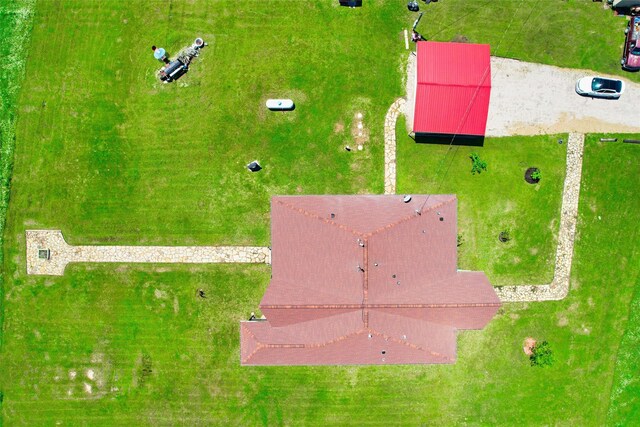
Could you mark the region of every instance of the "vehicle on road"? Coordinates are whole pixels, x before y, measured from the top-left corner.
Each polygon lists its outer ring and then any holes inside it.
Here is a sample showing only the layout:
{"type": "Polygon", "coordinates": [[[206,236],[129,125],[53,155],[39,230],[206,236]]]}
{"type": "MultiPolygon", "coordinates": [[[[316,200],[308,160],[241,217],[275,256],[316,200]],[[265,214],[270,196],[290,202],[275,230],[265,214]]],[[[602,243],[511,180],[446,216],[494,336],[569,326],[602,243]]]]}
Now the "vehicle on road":
{"type": "Polygon", "coordinates": [[[626,36],[621,63],[623,69],[629,71],[640,71],[640,16],[632,16],[625,31],[626,36]]]}
{"type": "Polygon", "coordinates": [[[576,82],[575,90],[579,95],[597,98],[614,99],[618,99],[624,91],[625,85],[623,81],[616,79],[605,78],[596,76],[588,76],[580,79],[576,82]]]}

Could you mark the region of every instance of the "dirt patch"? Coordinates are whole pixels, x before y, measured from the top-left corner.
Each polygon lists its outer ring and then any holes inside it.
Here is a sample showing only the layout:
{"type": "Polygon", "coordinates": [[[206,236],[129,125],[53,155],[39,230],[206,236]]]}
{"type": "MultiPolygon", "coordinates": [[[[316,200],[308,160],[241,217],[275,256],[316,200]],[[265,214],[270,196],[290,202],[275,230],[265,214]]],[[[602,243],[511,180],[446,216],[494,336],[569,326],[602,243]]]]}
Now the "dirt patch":
{"type": "Polygon", "coordinates": [[[558,326],[562,327],[567,326],[569,322],[568,321],[567,317],[563,316],[560,316],[558,320],[558,326]]]}
{"type": "Polygon", "coordinates": [[[527,337],[524,341],[523,348],[524,353],[528,356],[531,356],[533,353],[533,348],[534,348],[536,344],[536,340],[535,339],[531,337],[527,337]]]}
{"type": "Polygon", "coordinates": [[[343,132],[344,132],[345,126],[343,122],[341,121],[339,122],[337,122],[334,126],[334,133],[339,134],[343,132]]]}
{"type": "Polygon", "coordinates": [[[452,39],[451,41],[457,43],[468,43],[470,42],[468,38],[465,36],[460,34],[456,34],[452,39]]]}

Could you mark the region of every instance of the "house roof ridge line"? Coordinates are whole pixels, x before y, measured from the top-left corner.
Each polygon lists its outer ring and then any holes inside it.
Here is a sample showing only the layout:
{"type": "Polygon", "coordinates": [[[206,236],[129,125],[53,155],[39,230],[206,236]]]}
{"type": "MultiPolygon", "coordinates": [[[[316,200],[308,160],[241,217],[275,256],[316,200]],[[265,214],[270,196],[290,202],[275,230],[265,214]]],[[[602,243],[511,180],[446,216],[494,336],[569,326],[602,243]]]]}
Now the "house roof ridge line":
{"type": "Polygon", "coordinates": [[[261,308],[272,309],[345,309],[358,310],[366,308],[368,309],[389,308],[454,308],[477,307],[490,307],[501,306],[501,302],[487,302],[483,303],[382,303],[352,304],[304,304],[298,305],[286,304],[276,304],[262,305],[261,308]]]}
{"type": "MultiPolygon", "coordinates": [[[[414,213],[405,217],[401,218],[395,222],[382,227],[363,235],[363,238],[367,239],[377,234],[382,232],[393,228],[398,225],[402,223],[407,222],[419,216],[414,213]]],[[[455,200],[454,194],[450,199],[446,200],[427,208],[426,210],[420,209],[420,215],[425,212],[431,211],[455,200]]]]}
{"type": "Polygon", "coordinates": [[[366,328],[362,328],[350,333],[322,342],[311,343],[291,344],[263,344],[263,348],[317,348],[324,347],[331,344],[344,340],[352,336],[357,335],[366,330],[366,328]]]}
{"type": "Polygon", "coordinates": [[[359,237],[363,236],[363,233],[350,228],[342,224],[338,224],[338,223],[329,219],[321,217],[320,215],[310,212],[303,208],[297,207],[289,203],[285,203],[283,200],[276,199],[275,202],[281,204],[281,205],[301,214],[308,217],[317,219],[327,224],[337,227],[337,228],[348,232],[354,235],[359,237]]]}
{"type": "Polygon", "coordinates": [[[445,355],[435,351],[428,348],[424,348],[416,344],[405,341],[399,340],[389,335],[380,332],[370,328],[370,332],[385,338],[385,340],[390,340],[396,343],[409,346],[409,347],[426,352],[434,356],[439,357],[445,359],[449,359],[449,357],[445,355]]]}

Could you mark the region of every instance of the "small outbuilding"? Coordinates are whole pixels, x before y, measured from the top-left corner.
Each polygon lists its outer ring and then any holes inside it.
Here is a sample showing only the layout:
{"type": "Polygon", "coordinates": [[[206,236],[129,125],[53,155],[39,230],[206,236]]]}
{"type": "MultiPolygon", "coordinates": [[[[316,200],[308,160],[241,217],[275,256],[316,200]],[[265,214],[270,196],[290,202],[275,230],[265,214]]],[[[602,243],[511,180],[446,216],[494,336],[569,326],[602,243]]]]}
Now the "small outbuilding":
{"type": "Polygon", "coordinates": [[[416,141],[468,145],[482,145],[485,135],[491,89],[490,45],[478,44],[420,41],[417,45],[417,65],[413,131],[416,141]]]}

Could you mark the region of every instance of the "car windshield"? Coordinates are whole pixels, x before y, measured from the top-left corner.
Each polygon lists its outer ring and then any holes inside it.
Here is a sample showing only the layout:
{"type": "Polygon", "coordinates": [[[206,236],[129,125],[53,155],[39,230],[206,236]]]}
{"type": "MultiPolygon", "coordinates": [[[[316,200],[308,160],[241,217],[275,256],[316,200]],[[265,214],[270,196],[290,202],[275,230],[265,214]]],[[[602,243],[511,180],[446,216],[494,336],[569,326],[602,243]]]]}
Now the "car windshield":
{"type": "Polygon", "coordinates": [[[612,90],[618,92],[620,91],[622,86],[622,82],[618,80],[613,80],[598,78],[594,78],[592,82],[592,91],[612,90]]]}
{"type": "Polygon", "coordinates": [[[634,55],[640,55],[640,46],[635,46],[632,50],[631,48],[631,53],[634,55]]]}

